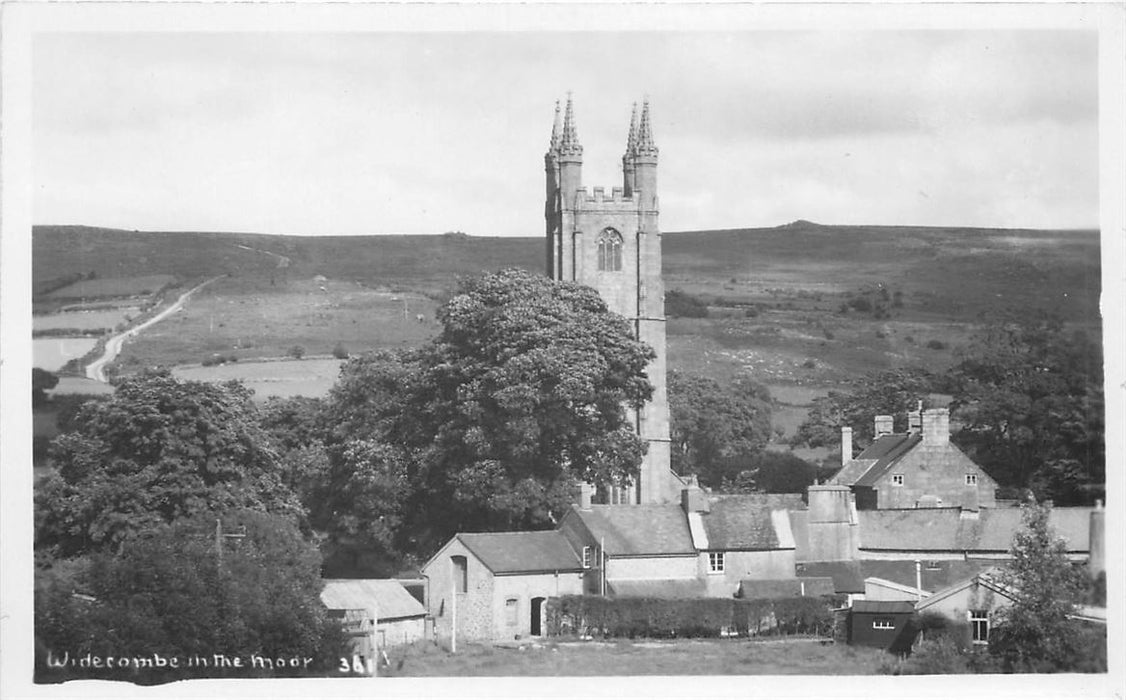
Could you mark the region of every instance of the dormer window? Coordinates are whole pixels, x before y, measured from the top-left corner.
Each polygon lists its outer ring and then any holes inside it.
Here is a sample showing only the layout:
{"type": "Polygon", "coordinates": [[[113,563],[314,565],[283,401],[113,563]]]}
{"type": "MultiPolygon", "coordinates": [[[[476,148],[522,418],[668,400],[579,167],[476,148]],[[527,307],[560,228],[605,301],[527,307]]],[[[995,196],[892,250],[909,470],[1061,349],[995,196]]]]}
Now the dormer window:
{"type": "Polygon", "coordinates": [[[891,478],[892,478],[892,484],[898,486],[902,486],[904,483],[904,474],[893,474],[891,478]]]}
{"type": "Polygon", "coordinates": [[[612,228],[606,228],[599,234],[597,243],[598,251],[598,271],[620,271],[622,267],[622,235],[612,228]]]}

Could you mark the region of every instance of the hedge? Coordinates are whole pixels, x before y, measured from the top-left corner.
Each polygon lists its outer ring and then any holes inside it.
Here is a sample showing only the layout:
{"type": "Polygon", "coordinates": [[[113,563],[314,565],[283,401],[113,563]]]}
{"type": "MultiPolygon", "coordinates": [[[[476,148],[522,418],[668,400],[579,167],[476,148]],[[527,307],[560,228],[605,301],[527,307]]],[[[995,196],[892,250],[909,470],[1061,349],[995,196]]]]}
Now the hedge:
{"type": "Polygon", "coordinates": [[[755,636],[766,634],[831,636],[834,629],[833,607],[843,604],[842,596],[803,597],[749,600],[730,598],[667,599],[635,597],[611,598],[587,595],[568,595],[549,599],[546,606],[546,628],[549,636],[572,635],[611,638],[662,638],[715,637],[734,635],[755,636]]]}

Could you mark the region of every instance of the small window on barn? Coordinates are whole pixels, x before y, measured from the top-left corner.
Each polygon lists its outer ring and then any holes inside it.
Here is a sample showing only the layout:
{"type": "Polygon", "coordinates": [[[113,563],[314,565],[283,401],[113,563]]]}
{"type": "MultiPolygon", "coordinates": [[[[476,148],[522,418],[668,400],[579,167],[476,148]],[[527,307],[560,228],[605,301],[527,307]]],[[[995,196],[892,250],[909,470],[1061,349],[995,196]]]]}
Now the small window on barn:
{"type": "Polygon", "coordinates": [[[584,569],[588,569],[592,567],[593,553],[591,546],[584,546],[582,552],[582,565],[584,569]]]}
{"type": "Polygon", "coordinates": [[[717,574],[725,572],[725,552],[708,552],[709,562],[709,573],[717,574]]]}
{"type": "Polygon", "coordinates": [[[903,474],[892,474],[892,481],[893,485],[900,486],[904,485],[904,478],[903,474]]]}
{"type": "Polygon", "coordinates": [[[987,610],[970,610],[969,615],[973,643],[983,645],[988,643],[989,627],[989,615],[987,610]]]}
{"type": "Polygon", "coordinates": [[[872,628],[879,630],[893,630],[895,627],[894,620],[889,617],[878,617],[873,620],[872,628]]]}
{"type": "Polygon", "coordinates": [[[467,573],[467,560],[465,556],[459,555],[455,555],[451,557],[455,592],[460,593],[466,593],[468,588],[467,573]]]}
{"type": "Polygon", "coordinates": [[[965,476],[965,484],[968,485],[973,486],[977,485],[977,475],[972,473],[966,473],[965,476]]]}
{"type": "Polygon", "coordinates": [[[518,598],[508,598],[505,602],[505,615],[506,625],[510,627],[516,626],[518,622],[518,598]]]}

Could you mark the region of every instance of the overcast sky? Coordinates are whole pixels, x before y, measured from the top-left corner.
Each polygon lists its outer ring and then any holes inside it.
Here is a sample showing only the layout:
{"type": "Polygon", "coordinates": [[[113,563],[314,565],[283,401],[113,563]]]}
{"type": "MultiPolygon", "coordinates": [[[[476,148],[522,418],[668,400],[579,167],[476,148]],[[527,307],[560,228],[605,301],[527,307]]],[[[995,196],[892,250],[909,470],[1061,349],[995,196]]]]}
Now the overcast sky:
{"type": "Polygon", "coordinates": [[[302,234],[436,233],[457,229],[475,235],[543,235],[543,164],[556,100],[572,90],[587,186],[618,186],[631,103],[648,94],[660,159],[661,226],[666,231],[779,225],[800,218],[828,224],[896,224],[1055,228],[1098,226],[1097,40],[1094,32],[1045,31],[871,32],[807,33],[771,31],[728,33],[460,33],[276,34],[43,34],[36,37],[33,56],[34,223],[83,224],[145,230],[210,230],[302,234]]]}

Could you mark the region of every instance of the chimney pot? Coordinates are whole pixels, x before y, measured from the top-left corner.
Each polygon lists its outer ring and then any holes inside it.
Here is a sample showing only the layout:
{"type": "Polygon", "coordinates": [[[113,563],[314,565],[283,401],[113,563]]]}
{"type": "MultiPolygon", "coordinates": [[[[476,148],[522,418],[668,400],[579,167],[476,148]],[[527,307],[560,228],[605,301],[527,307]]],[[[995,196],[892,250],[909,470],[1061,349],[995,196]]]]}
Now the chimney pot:
{"type": "Polygon", "coordinates": [[[894,417],[890,415],[875,415],[874,427],[875,437],[878,438],[883,436],[893,434],[894,417]]]}

